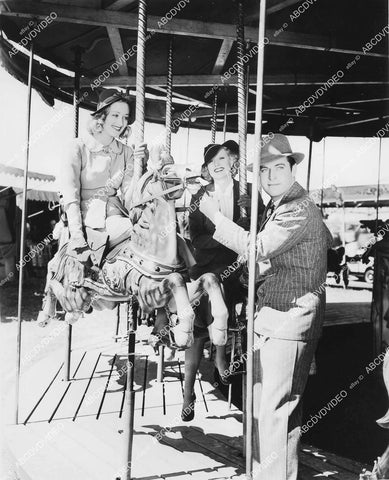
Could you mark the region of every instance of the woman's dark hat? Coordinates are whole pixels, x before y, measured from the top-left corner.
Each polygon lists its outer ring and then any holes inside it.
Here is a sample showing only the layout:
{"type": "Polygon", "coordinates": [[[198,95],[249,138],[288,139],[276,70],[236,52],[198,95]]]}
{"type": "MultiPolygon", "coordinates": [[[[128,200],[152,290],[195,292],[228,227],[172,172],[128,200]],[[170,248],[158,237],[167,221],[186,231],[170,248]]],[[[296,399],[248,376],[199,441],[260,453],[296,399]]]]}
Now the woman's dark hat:
{"type": "Polygon", "coordinates": [[[222,144],[210,144],[205,147],[203,155],[204,155],[204,161],[203,166],[206,166],[219,152],[222,148],[226,148],[230,150],[231,152],[236,154],[239,155],[239,146],[236,142],[232,140],[229,140],[222,144]]]}
{"type": "Polygon", "coordinates": [[[98,94],[98,103],[96,111],[91,115],[93,116],[101,112],[105,108],[110,105],[118,101],[123,101],[129,105],[129,124],[132,124],[135,120],[135,110],[134,106],[135,102],[135,98],[134,98],[119,91],[114,89],[102,89],[98,94]]]}

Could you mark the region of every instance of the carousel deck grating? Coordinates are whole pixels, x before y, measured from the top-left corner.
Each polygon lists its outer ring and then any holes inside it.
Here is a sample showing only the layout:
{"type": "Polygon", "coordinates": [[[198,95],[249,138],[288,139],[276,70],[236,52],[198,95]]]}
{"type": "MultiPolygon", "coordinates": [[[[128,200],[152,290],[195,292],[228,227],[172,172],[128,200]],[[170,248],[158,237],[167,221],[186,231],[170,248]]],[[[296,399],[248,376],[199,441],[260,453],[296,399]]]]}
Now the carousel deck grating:
{"type": "MultiPolygon", "coordinates": [[[[103,415],[114,415],[122,418],[125,397],[126,375],[119,375],[118,371],[124,363],[125,355],[82,352],[82,357],[76,361],[74,372],[67,383],[60,377],[65,363],[60,363],[53,376],[48,379],[48,384],[43,386],[42,392],[35,392],[29,396],[30,403],[28,407],[28,413],[23,422],[24,426],[30,423],[68,419],[75,421],[80,417],[90,416],[97,420],[103,415]],[[111,409],[103,409],[108,398],[111,409]]],[[[163,383],[154,382],[151,377],[154,373],[149,367],[149,355],[136,355],[136,371],[141,371],[142,379],[141,383],[136,385],[136,403],[135,410],[142,417],[147,416],[147,411],[151,409],[159,409],[164,416],[167,411],[167,406],[181,404],[183,396],[183,377],[181,361],[172,362],[165,367],[163,383]]],[[[208,403],[201,379],[198,374],[197,379],[198,397],[208,414],[208,403]]],[[[139,381],[139,374],[135,377],[139,381]]]]}
{"type": "MultiPolygon", "coordinates": [[[[123,372],[126,356],[115,343],[100,349],[73,351],[70,382],[63,381],[64,365],[59,357],[42,360],[34,372],[28,372],[29,381],[23,383],[25,389],[21,404],[21,418],[25,418],[23,424],[7,426],[7,439],[15,458],[19,458],[35,444],[54,432],[58,432],[43,449],[30,459],[25,469],[30,480],[52,480],[55,471],[56,479],[92,480],[115,479],[120,477],[117,472],[122,461],[123,440],[124,394],[126,386],[126,376],[123,372]]],[[[163,383],[156,382],[157,360],[150,349],[137,345],[134,385],[135,390],[134,457],[133,479],[140,480],[168,479],[173,480],[185,479],[200,480],[243,479],[245,464],[243,453],[242,416],[239,410],[228,410],[227,402],[214,390],[212,379],[213,362],[203,359],[201,373],[197,378],[195,388],[197,399],[194,422],[184,423],[180,420],[183,392],[183,356],[165,365],[163,383]],[[166,431],[162,438],[157,437],[161,431],[166,431]]],[[[301,451],[300,480],[305,480],[328,476],[336,480],[354,480],[362,470],[363,465],[305,445],[301,451]]]]}

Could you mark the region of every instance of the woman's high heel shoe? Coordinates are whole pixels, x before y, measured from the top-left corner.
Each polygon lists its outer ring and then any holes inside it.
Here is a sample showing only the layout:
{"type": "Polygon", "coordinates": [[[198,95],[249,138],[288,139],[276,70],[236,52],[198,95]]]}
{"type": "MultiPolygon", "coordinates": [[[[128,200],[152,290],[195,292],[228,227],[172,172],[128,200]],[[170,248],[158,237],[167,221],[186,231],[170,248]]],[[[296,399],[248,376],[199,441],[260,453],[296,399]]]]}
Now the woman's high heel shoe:
{"type": "Polygon", "coordinates": [[[193,420],[195,413],[194,406],[195,408],[196,395],[193,393],[191,397],[191,400],[188,406],[182,408],[181,416],[181,420],[185,422],[188,422],[193,420]]]}

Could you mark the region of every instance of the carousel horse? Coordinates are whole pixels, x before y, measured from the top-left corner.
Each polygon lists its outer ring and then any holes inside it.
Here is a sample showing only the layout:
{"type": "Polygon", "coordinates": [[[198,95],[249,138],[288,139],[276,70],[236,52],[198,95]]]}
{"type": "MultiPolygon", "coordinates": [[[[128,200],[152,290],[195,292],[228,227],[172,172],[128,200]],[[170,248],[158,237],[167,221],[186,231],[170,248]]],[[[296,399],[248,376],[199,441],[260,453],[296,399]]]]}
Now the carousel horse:
{"type": "Polygon", "coordinates": [[[179,173],[179,166],[168,164],[159,170],[146,172],[139,181],[129,214],[133,227],[131,238],[126,238],[103,257],[99,263],[82,263],[66,254],[66,245],[62,246],[56,271],[49,274],[42,311],[38,315],[38,323],[43,327],[55,316],[57,299],[64,295],[64,288],[69,285],[73,292],[82,287],[90,293],[91,301],[82,307],[81,311],[66,312],[65,319],[68,323],[74,323],[99,300],[109,303],[127,302],[135,297],[142,311],[147,314],[155,311],[165,313],[167,321],[159,336],[169,335],[176,348],[188,348],[193,344],[194,309],[202,295],[208,294],[213,320],[209,330],[214,345],[224,345],[227,340],[227,329],[228,311],[225,304],[221,286],[216,276],[212,273],[203,274],[197,281],[188,283],[187,265],[190,265],[191,255],[184,239],[177,234],[175,206],[175,200],[183,195],[185,188],[196,182],[195,177],[189,178],[186,171],[179,173]]]}

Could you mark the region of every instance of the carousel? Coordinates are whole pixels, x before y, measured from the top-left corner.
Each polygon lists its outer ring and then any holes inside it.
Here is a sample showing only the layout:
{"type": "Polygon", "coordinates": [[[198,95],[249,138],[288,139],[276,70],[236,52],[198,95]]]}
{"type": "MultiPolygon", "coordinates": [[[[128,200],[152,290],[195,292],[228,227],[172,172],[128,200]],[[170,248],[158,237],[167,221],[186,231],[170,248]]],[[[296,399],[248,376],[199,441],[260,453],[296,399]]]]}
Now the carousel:
{"type": "MultiPolygon", "coordinates": [[[[22,259],[24,252],[31,132],[31,93],[34,88],[49,106],[60,100],[73,106],[75,138],[79,133],[79,109],[95,109],[98,89],[113,88],[133,98],[135,114],[131,142],[138,146],[145,141],[145,121],[165,125],[164,144],[170,154],[175,133],[180,129],[195,129],[210,130],[209,139],[214,144],[218,135],[239,134],[239,191],[247,194],[247,160],[253,159],[250,231],[257,232],[259,158],[262,136],[275,132],[309,137],[307,190],[310,183],[314,144],[326,137],[363,137],[379,139],[389,136],[388,91],[388,4],[380,0],[371,9],[362,1],[322,2],[288,0],[230,1],[81,0],[29,1],[0,1],[1,26],[0,51],[2,64],[14,77],[28,85],[26,140],[21,150],[25,159],[20,251],[22,259]],[[247,135],[254,134],[254,146],[249,149],[247,135]]],[[[155,246],[150,238],[135,238],[125,257],[112,251],[88,285],[91,292],[118,303],[116,310],[76,318],[69,314],[47,326],[51,337],[61,341],[64,349],[50,349],[50,353],[31,365],[23,350],[23,263],[19,275],[17,354],[15,373],[16,392],[7,398],[7,424],[3,433],[21,479],[50,479],[215,479],[256,478],[253,457],[253,360],[255,292],[255,240],[250,243],[247,304],[235,306],[235,324],[228,339],[231,362],[244,356],[242,385],[227,388],[225,400],[212,376],[211,362],[204,360],[195,386],[198,413],[193,423],[183,425],[180,414],[183,395],[184,348],[190,343],[192,306],[206,290],[212,305],[215,345],[221,344],[220,327],[227,314],[219,286],[206,274],[194,285],[185,285],[184,266],[178,261],[174,230],[159,247],[159,264],[148,260],[155,246]],[[153,323],[155,309],[165,308],[177,349],[174,357],[161,346],[155,351],[144,340],[144,327],[153,323]],[[174,297],[178,310],[169,313],[168,303],[174,297]]],[[[387,452],[374,466],[365,465],[302,443],[299,479],[326,477],[342,480],[384,478],[389,464],[387,452]]],[[[186,168],[184,174],[163,175],[157,190],[144,188],[136,206],[144,211],[151,201],[155,202],[151,214],[158,218],[159,207],[170,219],[187,212],[186,202],[176,205],[193,178],[186,168]]],[[[388,309],[386,286],[388,256],[383,241],[375,250],[374,302],[372,312],[377,356],[389,345],[389,331],[384,322],[388,309]]],[[[55,318],[59,311],[53,295],[42,309],[41,324],[55,318]]],[[[143,182],[141,161],[135,161],[134,177],[143,182]]],[[[376,237],[382,225],[378,217],[369,227],[376,237]]],[[[373,206],[380,207],[380,176],[373,206]]],[[[323,185],[316,202],[324,207],[323,191],[330,186],[323,185]]],[[[170,231],[167,224],[157,223],[160,231],[170,231]]],[[[379,425],[388,428],[386,416],[379,425]]],[[[242,218],[248,213],[241,207],[242,218]]]]}

